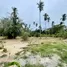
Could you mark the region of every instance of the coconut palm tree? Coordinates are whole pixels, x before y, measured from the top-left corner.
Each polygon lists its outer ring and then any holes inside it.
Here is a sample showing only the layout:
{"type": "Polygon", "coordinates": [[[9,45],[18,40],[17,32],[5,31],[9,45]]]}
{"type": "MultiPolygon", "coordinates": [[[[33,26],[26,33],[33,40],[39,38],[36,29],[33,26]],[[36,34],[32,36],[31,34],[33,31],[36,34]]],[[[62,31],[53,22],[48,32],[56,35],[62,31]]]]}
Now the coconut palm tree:
{"type": "MultiPolygon", "coordinates": [[[[47,19],[48,23],[48,28],[49,26],[50,19],[49,15],[47,19]]],[[[50,28],[49,30],[49,35],[50,33],[50,28]]]]}
{"type": "MultiPolygon", "coordinates": [[[[46,21],[48,20],[48,22],[50,18],[48,18],[48,14],[46,13],[42,16],[44,16],[44,21],[46,21]]],[[[46,22],[45,23],[45,31],[46,29],[46,22]]],[[[46,34],[47,34],[47,33],[46,32],[46,34]]]]}
{"type": "Polygon", "coordinates": [[[34,24],[36,25],[36,31],[37,29],[38,23],[34,24]]]}
{"type": "MultiPolygon", "coordinates": [[[[48,18],[48,14],[46,13],[42,16],[44,16],[44,21],[48,21],[47,20],[48,18]]],[[[46,22],[45,23],[45,31],[46,29],[46,22]]]]}
{"type": "Polygon", "coordinates": [[[52,21],[52,34],[53,32],[54,21],[52,21]]]}
{"type": "Polygon", "coordinates": [[[52,21],[52,28],[54,25],[54,21],[52,21]]]}
{"type": "Polygon", "coordinates": [[[31,25],[30,23],[29,26],[29,30],[31,26],[31,25]]]}
{"type": "Polygon", "coordinates": [[[44,16],[44,21],[46,21],[50,22],[50,18],[48,14],[46,13],[42,16],[44,16]]]}
{"type": "Polygon", "coordinates": [[[63,14],[61,20],[60,25],[64,24],[64,20],[65,22],[67,18],[67,15],[65,14],[63,14]]]}
{"type": "Polygon", "coordinates": [[[64,21],[66,20],[66,14],[63,14],[61,20],[64,21]]]}
{"type": "Polygon", "coordinates": [[[17,34],[17,28],[16,27],[18,18],[17,13],[17,8],[14,7],[12,8],[13,12],[11,14],[13,22],[14,32],[13,38],[16,38],[17,34]]]}
{"type": "Polygon", "coordinates": [[[35,25],[35,22],[33,22],[33,25],[35,25]]]}
{"type": "Polygon", "coordinates": [[[61,26],[63,23],[63,21],[61,21],[60,24],[61,26]]]}
{"type": "Polygon", "coordinates": [[[37,26],[36,27],[36,31],[37,29],[38,23],[34,22],[33,21],[33,25],[37,26]]]}
{"type": "Polygon", "coordinates": [[[39,3],[37,3],[39,10],[39,22],[40,26],[39,24],[40,32],[40,36],[41,34],[41,28],[42,30],[41,25],[41,13],[43,10],[44,2],[43,2],[40,0],[39,3]]]}
{"type": "Polygon", "coordinates": [[[64,22],[67,18],[66,19],[67,15],[65,14],[63,14],[61,20],[60,25],[64,23],[64,22]]]}
{"type": "Polygon", "coordinates": [[[44,21],[47,21],[48,17],[48,14],[46,13],[42,16],[44,16],[44,21]]]}
{"type": "Polygon", "coordinates": [[[33,25],[36,26],[36,22],[34,20],[33,25]]]}
{"type": "Polygon", "coordinates": [[[14,25],[15,24],[17,23],[18,16],[17,18],[17,8],[13,7],[12,10],[13,8],[13,12],[11,13],[14,25]]]}
{"type": "Polygon", "coordinates": [[[36,23],[36,28],[38,25],[38,23],[36,23]]]}
{"type": "Polygon", "coordinates": [[[48,22],[50,22],[50,17],[47,18],[48,22]]]}

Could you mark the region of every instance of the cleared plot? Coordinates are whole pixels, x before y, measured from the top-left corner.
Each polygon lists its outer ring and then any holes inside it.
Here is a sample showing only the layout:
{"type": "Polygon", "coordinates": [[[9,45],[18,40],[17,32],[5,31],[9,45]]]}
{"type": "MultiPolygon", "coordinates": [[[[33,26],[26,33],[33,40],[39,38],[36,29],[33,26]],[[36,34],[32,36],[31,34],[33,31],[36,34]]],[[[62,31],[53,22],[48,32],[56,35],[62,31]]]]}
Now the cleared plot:
{"type": "Polygon", "coordinates": [[[0,62],[7,62],[14,61],[14,60],[18,62],[22,65],[24,65],[26,63],[25,67],[28,67],[26,66],[31,67],[29,66],[35,67],[33,66],[37,67],[38,63],[41,67],[41,64],[43,66],[50,67],[51,64],[51,67],[52,67],[52,65],[58,66],[56,65],[60,66],[64,66],[63,67],[65,66],[63,65],[67,63],[67,40],[64,40],[59,38],[43,37],[40,39],[41,38],[32,37],[30,38],[28,39],[30,40],[23,42],[25,41],[21,41],[21,39],[7,40],[8,39],[4,40],[1,41],[5,42],[3,44],[5,49],[6,47],[7,51],[6,53],[2,53],[2,49],[1,48],[0,53],[1,59],[0,57],[0,62]],[[31,63],[35,61],[37,64],[36,65],[34,64],[29,64],[28,61],[31,63]],[[43,65],[44,62],[45,65],[43,65]],[[39,56],[39,60],[38,58],[39,56]]]}

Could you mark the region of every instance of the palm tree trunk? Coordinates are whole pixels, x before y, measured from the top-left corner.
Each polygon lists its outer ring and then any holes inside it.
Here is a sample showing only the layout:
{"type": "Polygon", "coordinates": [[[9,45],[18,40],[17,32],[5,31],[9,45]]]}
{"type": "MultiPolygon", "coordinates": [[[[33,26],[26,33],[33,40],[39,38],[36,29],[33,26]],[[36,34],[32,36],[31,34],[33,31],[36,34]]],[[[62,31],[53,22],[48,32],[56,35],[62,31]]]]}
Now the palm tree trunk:
{"type": "Polygon", "coordinates": [[[40,39],[41,37],[41,28],[42,30],[41,25],[41,12],[39,10],[39,22],[40,26],[39,24],[40,32],[40,39]]]}
{"type": "Polygon", "coordinates": [[[50,37],[50,27],[49,26],[50,26],[48,21],[48,29],[49,29],[48,34],[50,37]]]}
{"type": "Polygon", "coordinates": [[[45,24],[45,34],[47,34],[46,29],[46,21],[45,24]]]}

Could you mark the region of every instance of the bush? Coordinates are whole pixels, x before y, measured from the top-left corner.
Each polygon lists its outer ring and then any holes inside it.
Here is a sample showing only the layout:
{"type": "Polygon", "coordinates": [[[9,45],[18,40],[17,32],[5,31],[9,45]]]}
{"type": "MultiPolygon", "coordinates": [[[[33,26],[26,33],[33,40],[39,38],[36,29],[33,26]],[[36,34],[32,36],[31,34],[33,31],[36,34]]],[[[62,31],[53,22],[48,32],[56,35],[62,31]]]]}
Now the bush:
{"type": "Polygon", "coordinates": [[[17,62],[10,62],[6,64],[5,63],[4,67],[9,67],[15,65],[18,67],[20,67],[20,64],[17,62]]]}
{"type": "Polygon", "coordinates": [[[14,7],[12,10],[13,10],[11,14],[12,14],[9,18],[5,18],[1,19],[0,26],[0,35],[3,36],[7,36],[8,39],[14,39],[18,36],[19,36],[21,32],[22,24],[18,16],[17,15],[17,8],[14,7]]]}
{"type": "Polygon", "coordinates": [[[40,33],[38,32],[33,31],[33,32],[30,33],[30,36],[39,37],[40,37],[40,33]]]}
{"type": "Polygon", "coordinates": [[[3,52],[5,52],[6,54],[7,50],[6,48],[5,48],[3,48],[3,52]]]}
{"type": "Polygon", "coordinates": [[[36,37],[40,37],[40,33],[35,33],[34,36],[36,37]]]}
{"type": "Polygon", "coordinates": [[[67,37],[67,31],[60,31],[60,32],[55,34],[54,36],[56,37],[60,37],[66,39],[67,37]]]}
{"type": "Polygon", "coordinates": [[[24,41],[28,40],[29,34],[28,32],[22,32],[22,36],[21,37],[24,41]]]}
{"type": "Polygon", "coordinates": [[[43,65],[39,64],[36,65],[34,64],[35,65],[27,64],[23,67],[45,67],[43,65]]]}
{"type": "Polygon", "coordinates": [[[63,38],[66,39],[67,37],[67,31],[65,31],[63,35],[63,38]]]}

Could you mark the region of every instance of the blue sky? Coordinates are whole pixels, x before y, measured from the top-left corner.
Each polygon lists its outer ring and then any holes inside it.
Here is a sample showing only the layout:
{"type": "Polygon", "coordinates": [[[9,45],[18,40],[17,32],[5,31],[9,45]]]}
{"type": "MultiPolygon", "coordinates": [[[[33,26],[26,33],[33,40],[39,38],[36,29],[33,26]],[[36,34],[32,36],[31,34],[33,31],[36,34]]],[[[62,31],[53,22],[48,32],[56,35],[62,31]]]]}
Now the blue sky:
{"type": "MultiPolygon", "coordinates": [[[[33,24],[33,20],[34,21],[38,23],[39,21],[38,17],[39,18],[38,14],[39,16],[39,10],[38,12],[37,3],[40,1],[38,0],[0,0],[0,18],[4,17],[9,16],[9,12],[10,14],[12,10],[11,7],[17,7],[19,16],[24,22],[28,24],[33,24]]],[[[51,21],[55,21],[55,24],[59,23],[60,19],[62,14],[67,13],[67,0],[42,0],[44,3],[44,10],[42,12],[42,21],[41,19],[42,23],[42,27],[44,28],[45,23],[43,19],[43,15],[44,13],[48,13],[51,18],[51,21]]],[[[34,26],[32,25],[32,29],[34,26]]],[[[51,25],[52,24],[49,25],[50,27],[51,25]]],[[[46,26],[48,27],[48,25],[46,26]]]]}

